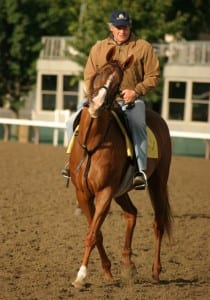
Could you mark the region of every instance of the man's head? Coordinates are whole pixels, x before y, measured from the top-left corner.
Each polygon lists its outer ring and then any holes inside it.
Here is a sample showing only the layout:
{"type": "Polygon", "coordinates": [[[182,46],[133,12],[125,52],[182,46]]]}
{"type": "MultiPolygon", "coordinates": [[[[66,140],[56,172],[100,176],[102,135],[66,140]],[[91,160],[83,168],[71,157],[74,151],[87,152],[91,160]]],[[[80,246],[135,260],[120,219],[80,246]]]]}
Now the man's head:
{"type": "Polygon", "coordinates": [[[109,21],[109,27],[111,32],[112,32],[114,40],[119,44],[121,44],[125,42],[129,39],[130,35],[132,22],[127,12],[119,10],[115,10],[111,15],[109,21]]]}

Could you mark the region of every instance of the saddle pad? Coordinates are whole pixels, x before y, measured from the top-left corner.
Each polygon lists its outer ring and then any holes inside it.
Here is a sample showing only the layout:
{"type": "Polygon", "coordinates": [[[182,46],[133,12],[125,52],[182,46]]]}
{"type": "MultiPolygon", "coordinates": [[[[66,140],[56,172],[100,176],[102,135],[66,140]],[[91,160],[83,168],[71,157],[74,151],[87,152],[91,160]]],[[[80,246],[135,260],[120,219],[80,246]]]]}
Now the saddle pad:
{"type": "Polygon", "coordinates": [[[158,158],[158,147],[156,138],[152,130],[147,126],[146,131],[147,129],[147,157],[150,158],[158,158]]]}

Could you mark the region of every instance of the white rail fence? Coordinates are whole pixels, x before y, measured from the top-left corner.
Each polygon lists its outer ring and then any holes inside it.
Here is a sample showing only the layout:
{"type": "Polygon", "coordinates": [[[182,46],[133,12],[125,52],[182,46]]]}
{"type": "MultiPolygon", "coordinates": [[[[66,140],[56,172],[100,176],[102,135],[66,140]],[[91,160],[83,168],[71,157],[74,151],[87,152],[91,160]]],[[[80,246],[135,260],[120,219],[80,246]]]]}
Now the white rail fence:
{"type": "Polygon", "coordinates": [[[9,139],[9,125],[28,126],[33,127],[34,133],[34,143],[37,144],[39,143],[39,128],[41,127],[48,128],[52,128],[54,129],[53,140],[53,145],[56,146],[58,145],[58,130],[61,129],[64,131],[64,146],[67,146],[68,141],[67,140],[66,130],[66,126],[65,122],[53,121],[43,121],[35,120],[21,119],[1,118],[0,119],[0,124],[3,124],[4,130],[4,141],[8,141],[9,139]]]}
{"type": "MultiPolygon", "coordinates": [[[[68,145],[68,139],[66,129],[66,122],[68,119],[71,113],[69,110],[60,110],[56,109],[54,112],[54,116],[53,121],[37,120],[37,116],[35,112],[36,111],[32,111],[32,120],[26,119],[1,118],[0,119],[0,124],[2,124],[4,128],[4,141],[8,141],[9,139],[10,130],[9,129],[9,125],[14,125],[26,127],[32,127],[33,129],[34,137],[33,135],[33,140],[35,144],[38,144],[40,139],[40,135],[39,128],[43,127],[44,128],[50,128],[54,129],[53,132],[53,145],[56,146],[58,145],[59,137],[59,130],[63,130],[63,145],[66,146],[68,145]]],[[[24,138],[24,142],[25,140],[27,138],[24,138]]]]}
{"type": "MultiPolygon", "coordinates": [[[[34,143],[37,144],[39,143],[39,127],[52,128],[54,129],[53,140],[53,145],[56,146],[58,145],[58,130],[61,129],[63,130],[63,136],[64,134],[63,142],[64,140],[63,145],[67,147],[68,141],[66,130],[66,124],[65,122],[53,121],[41,121],[37,120],[19,119],[4,118],[0,118],[0,122],[4,127],[4,141],[8,141],[9,139],[9,125],[16,125],[29,126],[33,127],[34,131],[34,143]]],[[[204,141],[205,143],[205,158],[208,159],[210,158],[210,133],[189,132],[181,131],[175,131],[171,130],[170,132],[170,136],[173,137],[189,138],[196,139],[200,139],[204,141]]]]}

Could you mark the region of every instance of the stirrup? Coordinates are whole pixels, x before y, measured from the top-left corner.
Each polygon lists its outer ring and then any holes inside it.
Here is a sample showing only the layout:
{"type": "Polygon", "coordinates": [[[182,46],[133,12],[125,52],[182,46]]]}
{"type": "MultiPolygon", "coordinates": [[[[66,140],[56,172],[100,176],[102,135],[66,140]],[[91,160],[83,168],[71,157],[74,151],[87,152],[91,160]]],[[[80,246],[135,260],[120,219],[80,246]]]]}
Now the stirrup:
{"type": "Polygon", "coordinates": [[[147,186],[148,185],[147,181],[147,177],[144,171],[139,171],[141,172],[137,172],[134,177],[133,182],[134,188],[137,190],[144,190],[147,186]],[[138,185],[134,184],[135,179],[138,175],[139,176],[144,180],[144,182],[138,185]]]}
{"type": "Polygon", "coordinates": [[[70,174],[69,172],[69,176],[65,175],[62,176],[66,179],[66,187],[68,188],[69,187],[69,183],[71,179],[70,174]]]}
{"type": "Polygon", "coordinates": [[[69,184],[71,177],[65,177],[66,179],[66,188],[70,187],[69,186],[69,184]]]}
{"type": "Polygon", "coordinates": [[[66,163],[65,167],[64,168],[61,172],[61,174],[66,180],[66,186],[68,189],[70,180],[71,179],[69,167],[69,163],[66,163]]]}
{"type": "Polygon", "coordinates": [[[134,189],[137,190],[145,190],[147,186],[147,184],[142,184],[140,185],[134,186],[134,189]]]}
{"type": "Polygon", "coordinates": [[[61,175],[65,178],[70,178],[70,177],[69,162],[67,162],[61,172],[61,175]]]}
{"type": "Polygon", "coordinates": [[[67,179],[70,179],[71,177],[69,173],[69,175],[65,174],[62,174],[63,177],[67,179]]]}

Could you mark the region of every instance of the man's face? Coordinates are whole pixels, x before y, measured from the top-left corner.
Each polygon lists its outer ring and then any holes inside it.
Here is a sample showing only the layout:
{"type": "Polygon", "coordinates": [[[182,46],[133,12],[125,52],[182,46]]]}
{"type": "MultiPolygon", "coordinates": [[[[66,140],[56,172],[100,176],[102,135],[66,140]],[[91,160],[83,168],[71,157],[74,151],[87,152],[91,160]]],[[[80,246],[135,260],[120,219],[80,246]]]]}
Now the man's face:
{"type": "Polygon", "coordinates": [[[112,25],[111,27],[111,31],[113,35],[115,41],[119,44],[121,44],[127,41],[130,35],[130,31],[131,31],[130,27],[122,26],[118,26],[116,27],[112,25]]]}

